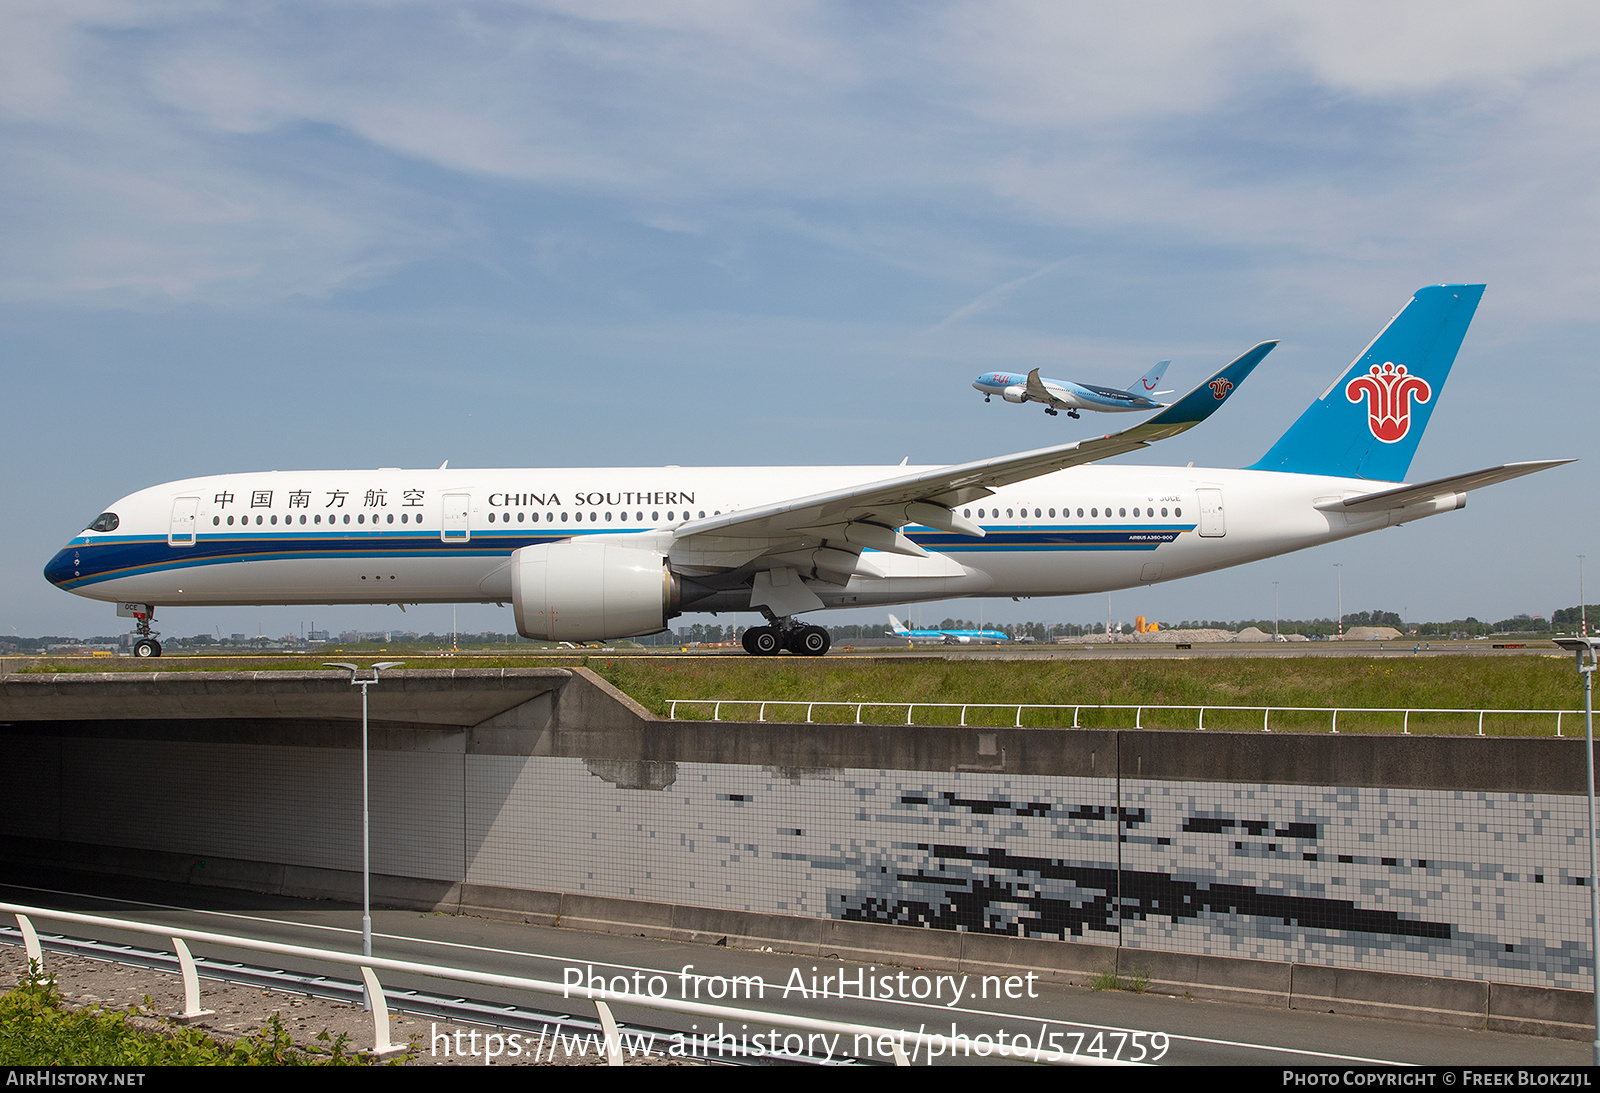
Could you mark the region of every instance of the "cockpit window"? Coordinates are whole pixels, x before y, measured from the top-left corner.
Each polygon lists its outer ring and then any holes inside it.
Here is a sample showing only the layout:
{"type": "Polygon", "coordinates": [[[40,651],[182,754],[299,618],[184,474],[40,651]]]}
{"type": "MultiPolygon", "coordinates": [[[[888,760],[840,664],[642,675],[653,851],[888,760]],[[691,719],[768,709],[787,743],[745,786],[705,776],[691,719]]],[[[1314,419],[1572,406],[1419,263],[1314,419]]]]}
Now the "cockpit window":
{"type": "Polygon", "coordinates": [[[111,512],[106,512],[97,517],[86,529],[101,532],[110,532],[116,530],[119,525],[119,520],[116,514],[111,512]]]}

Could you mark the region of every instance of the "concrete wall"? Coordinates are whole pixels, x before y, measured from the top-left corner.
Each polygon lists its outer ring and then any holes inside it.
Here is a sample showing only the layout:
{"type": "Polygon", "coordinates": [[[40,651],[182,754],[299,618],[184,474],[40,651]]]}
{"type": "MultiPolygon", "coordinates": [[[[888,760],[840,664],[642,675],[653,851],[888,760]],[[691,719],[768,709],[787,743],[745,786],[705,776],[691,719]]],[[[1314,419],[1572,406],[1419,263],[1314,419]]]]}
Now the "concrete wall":
{"type": "MultiPolygon", "coordinates": [[[[373,691],[373,845],[378,897],[400,905],[510,911],[547,921],[685,937],[734,936],[881,961],[896,953],[969,967],[1027,966],[1076,982],[1106,970],[1147,980],[1155,989],[1376,1014],[1425,1012],[1437,1020],[1580,1034],[1590,977],[1581,740],[660,722],[584,670],[398,672],[373,691]]],[[[197,675],[10,677],[0,680],[0,791],[13,806],[0,813],[7,856],[302,894],[351,895],[359,859],[359,696],[328,674],[197,675]]]]}

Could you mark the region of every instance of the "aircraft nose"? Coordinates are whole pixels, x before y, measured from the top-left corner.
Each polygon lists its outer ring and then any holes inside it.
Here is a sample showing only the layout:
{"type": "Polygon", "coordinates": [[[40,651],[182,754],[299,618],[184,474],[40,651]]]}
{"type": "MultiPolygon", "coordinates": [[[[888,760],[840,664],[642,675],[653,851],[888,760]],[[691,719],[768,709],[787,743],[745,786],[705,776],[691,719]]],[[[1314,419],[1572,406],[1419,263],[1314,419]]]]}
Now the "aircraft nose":
{"type": "Polygon", "coordinates": [[[44,576],[51,583],[59,587],[72,580],[78,575],[78,551],[73,548],[66,548],[59,551],[49,562],[44,569],[44,576]]]}

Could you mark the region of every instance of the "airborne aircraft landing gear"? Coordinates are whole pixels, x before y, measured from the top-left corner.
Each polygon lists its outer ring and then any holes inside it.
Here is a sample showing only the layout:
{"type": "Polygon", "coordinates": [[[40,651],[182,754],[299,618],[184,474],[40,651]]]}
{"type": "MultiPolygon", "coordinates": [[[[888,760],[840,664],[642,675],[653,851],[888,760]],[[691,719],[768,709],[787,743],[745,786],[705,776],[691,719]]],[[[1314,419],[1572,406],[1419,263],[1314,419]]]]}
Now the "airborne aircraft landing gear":
{"type": "Polygon", "coordinates": [[[1075,409],[1070,409],[1067,411],[1069,418],[1076,420],[1080,419],[1080,415],[1075,409]]]}
{"type": "Polygon", "coordinates": [[[831,638],[826,629],[820,626],[799,624],[787,617],[772,619],[773,625],[750,628],[743,636],[742,643],[747,652],[755,656],[775,655],[785,650],[797,655],[822,656],[831,648],[831,638]]]}
{"type": "Polygon", "coordinates": [[[1052,407],[1045,407],[1045,412],[1047,416],[1057,416],[1058,411],[1052,407]]]}

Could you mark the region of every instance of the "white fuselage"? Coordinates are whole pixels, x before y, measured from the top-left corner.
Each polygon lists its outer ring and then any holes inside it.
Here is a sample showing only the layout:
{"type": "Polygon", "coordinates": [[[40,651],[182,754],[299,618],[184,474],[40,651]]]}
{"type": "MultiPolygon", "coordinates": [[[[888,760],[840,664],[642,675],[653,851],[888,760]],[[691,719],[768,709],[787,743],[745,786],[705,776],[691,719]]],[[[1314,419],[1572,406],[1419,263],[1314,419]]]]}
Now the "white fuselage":
{"type": "MultiPolygon", "coordinates": [[[[793,467],[269,472],[205,477],[164,484],[129,495],[112,505],[116,528],[77,534],[45,570],[52,583],[85,597],[165,606],[372,603],[507,602],[512,594],[510,555],[515,548],[579,537],[648,544],[684,574],[711,572],[673,538],[673,529],[693,520],[917,471],[906,467],[793,467]]],[[[1053,596],[1105,591],[1189,576],[1353,536],[1398,521],[1392,512],[1357,515],[1319,511],[1316,505],[1382,488],[1369,481],[1259,471],[1088,465],[1030,479],[955,510],[987,532],[983,538],[914,525],[903,529],[928,557],[868,551],[873,573],[857,572],[844,583],[812,579],[809,584],[826,607],[864,607],[966,596],[1053,596]]],[[[749,584],[699,600],[689,611],[748,609],[749,584]]]]}

